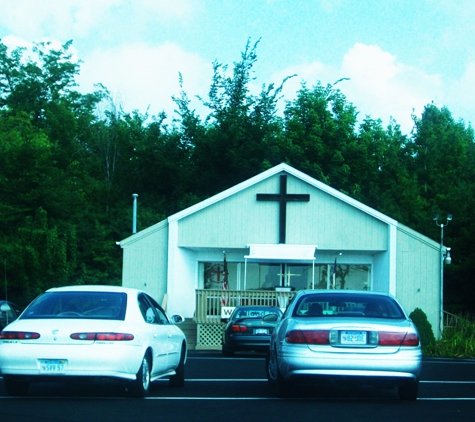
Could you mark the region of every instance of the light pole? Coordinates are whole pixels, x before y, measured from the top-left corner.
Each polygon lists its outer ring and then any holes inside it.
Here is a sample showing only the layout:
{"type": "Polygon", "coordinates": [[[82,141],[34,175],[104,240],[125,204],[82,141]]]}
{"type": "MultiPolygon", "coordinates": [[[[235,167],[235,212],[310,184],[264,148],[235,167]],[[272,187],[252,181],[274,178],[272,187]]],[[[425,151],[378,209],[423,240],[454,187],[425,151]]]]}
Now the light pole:
{"type": "Polygon", "coordinates": [[[443,321],[444,317],[443,304],[443,288],[444,286],[443,279],[444,259],[447,264],[451,263],[450,248],[446,248],[446,254],[444,254],[443,237],[444,239],[444,227],[447,226],[452,219],[452,214],[447,214],[445,225],[444,223],[439,223],[439,214],[435,214],[433,218],[436,223],[441,229],[440,254],[439,262],[440,266],[440,316],[439,329],[440,335],[442,335],[443,329],[443,321]]]}

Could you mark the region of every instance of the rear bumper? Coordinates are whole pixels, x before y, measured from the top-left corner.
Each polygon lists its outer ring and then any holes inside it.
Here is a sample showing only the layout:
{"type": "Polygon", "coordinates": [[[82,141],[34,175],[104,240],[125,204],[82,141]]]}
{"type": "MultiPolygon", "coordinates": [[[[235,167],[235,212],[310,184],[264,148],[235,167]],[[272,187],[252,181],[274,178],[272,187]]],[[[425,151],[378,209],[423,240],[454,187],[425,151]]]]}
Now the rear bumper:
{"type": "Polygon", "coordinates": [[[417,380],[420,374],[422,354],[419,348],[404,350],[392,354],[336,353],[318,353],[312,352],[307,349],[302,350],[297,354],[286,351],[278,357],[279,370],[285,380],[292,381],[302,380],[343,379],[365,381],[390,381],[395,384],[399,384],[417,380]]]}
{"type": "Polygon", "coordinates": [[[226,347],[233,350],[246,349],[251,350],[255,348],[268,348],[270,344],[270,336],[231,336],[225,339],[225,343],[226,347]]]}
{"type": "Polygon", "coordinates": [[[126,380],[134,380],[142,362],[144,351],[140,346],[135,345],[115,347],[117,345],[79,346],[58,346],[53,348],[39,345],[30,345],[26,346],[19,344],[0,344],[0,373],[4,376],[19,376],[42,379],[62,379],[70,377],[88,378],[118,378],[126,380]],[[44,373],[41,368],[41,360],[65,360],[64,371],[58,372],[44,373]]]}

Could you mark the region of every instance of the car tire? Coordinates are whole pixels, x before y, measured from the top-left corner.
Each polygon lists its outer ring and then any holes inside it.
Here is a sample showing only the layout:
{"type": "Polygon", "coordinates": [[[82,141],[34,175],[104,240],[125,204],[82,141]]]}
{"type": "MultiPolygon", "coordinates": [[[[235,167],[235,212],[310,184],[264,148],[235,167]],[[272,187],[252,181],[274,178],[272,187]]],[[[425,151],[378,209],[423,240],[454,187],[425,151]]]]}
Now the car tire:
{"type": "Polygon", "coordinates": [[[399,386],[398,387],[398,393],[401,400],[413,401],[417,399],[418,395],[419,384],[419,380],[417,380],[412,382],[403,384],[399,386]]]}
{"type": "Polygon", "coordinates": [[[4,386],[6,391],[9,396],[25,396],[29,389],[30,383],[25,381],[21,381],[14,377],[5,376],[3,382],[4,380],[4,386]]]}
{"type": "Polygon", "coordinates": [[[183,345],[182,349],[179,363],[176,369],[175,370],[175,374],[169,377],[169,383],[170,387],[176,388],[180,388],[184,387],[185,383],[185,362],[186,350],[186,346],[183,345]]]}
{"type": "Polygon", "coordinates": [[[278,397],[284,397],[288,396],[289,392],[289,385],[284,379],[278,368],[276,352],[269,350],[266,356],[266,372],[268,380],[273,389],[275,393],[278,397]]]}
{"type": "Polygon", "coordinates": [[[143,358],[142,363],[136,376],[136,380],[132,382],[131,386],[130,391],[131,396],[136,397],[146,397],[150,391],[151,373],[150,360],[147,354],[143,358]]]}
{"type": "Polygon", "coordinates": [[[224,344],[222,346],[222,355],[228,357],[230,357],[234,355],[234,350],[224,344]]]}

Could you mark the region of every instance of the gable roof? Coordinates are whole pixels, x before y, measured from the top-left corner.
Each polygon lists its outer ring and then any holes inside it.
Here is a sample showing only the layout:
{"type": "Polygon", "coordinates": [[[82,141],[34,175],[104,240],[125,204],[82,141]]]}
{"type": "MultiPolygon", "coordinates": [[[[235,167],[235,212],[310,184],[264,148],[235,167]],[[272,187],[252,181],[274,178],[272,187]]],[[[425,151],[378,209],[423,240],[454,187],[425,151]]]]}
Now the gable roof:
{"type": "Polygon", "coordinates": [[[168,222],[176,221],[181,219],[205,208],[239,192],[270,177],[284,172],[293,176],[311,185],[368,214],[385,223],[393,225],[398,225],[397,221],[377,211],[325,184],[292,167],[285,163],[282,163],[228,189],[205,200],[168,217],[168,222]]]}
{"type": "Polygon", "coordinates": [[[179,220],[210,206],[266,179],[284,172],[295,177],[357,209],[389,225],[398,226],[397,221],[333,188],[317,180],[294,168],[285,163],[282,163],[259,174],[198,203],[168,217],[167,219],[153,225],[117,243],[121,246],[128,244],[161,229],[168,224],[179,220]]]}

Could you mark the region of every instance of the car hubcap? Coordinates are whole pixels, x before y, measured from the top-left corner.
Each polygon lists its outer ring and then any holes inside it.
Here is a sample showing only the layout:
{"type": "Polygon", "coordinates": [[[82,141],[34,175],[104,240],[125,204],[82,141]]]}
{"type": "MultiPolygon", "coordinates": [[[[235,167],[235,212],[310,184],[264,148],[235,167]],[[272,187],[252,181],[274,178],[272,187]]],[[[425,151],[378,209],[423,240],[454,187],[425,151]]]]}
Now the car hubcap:
{"type": "Polygon", "coordinates": [[[148,362],[146,358],[144,358],[142,367],[143,369],[142,377],[143,385],[144,390],[147,390],[149,386],[150,381],[150,377],[149,368],[148,362]]]}
{"type": "Polygon", "coordinates": [[[272,380],[276,380],[276,361],[275,357],[273,353],[271,353],[269,358],[268,369],[269,375],[272,380]]]}

